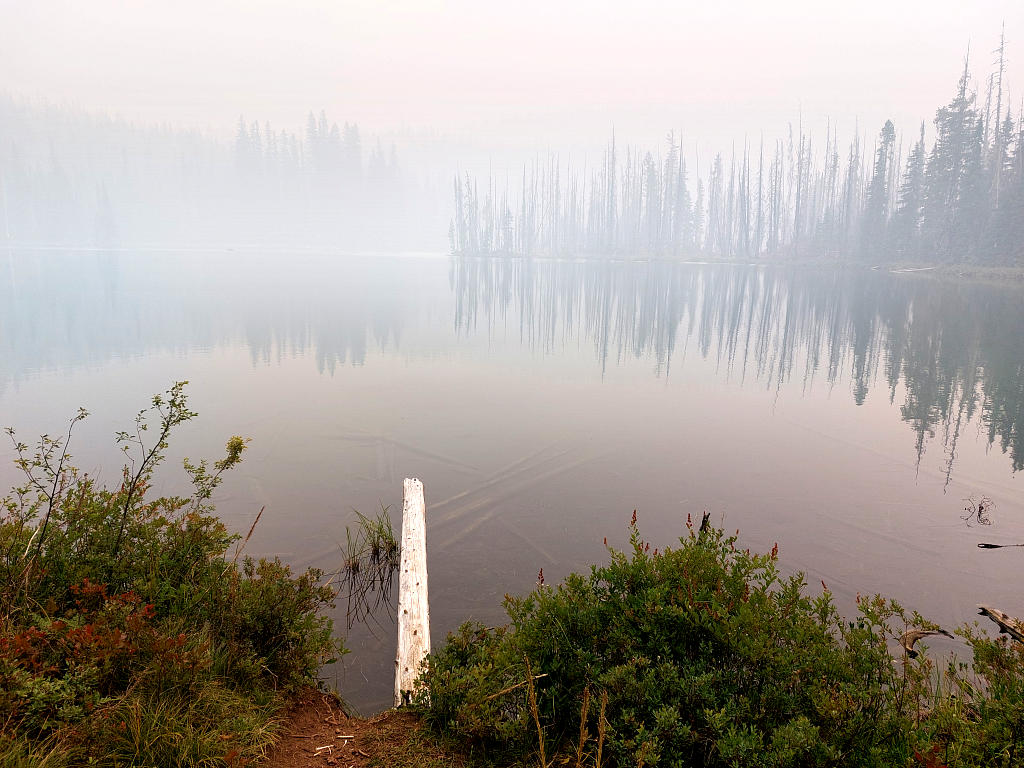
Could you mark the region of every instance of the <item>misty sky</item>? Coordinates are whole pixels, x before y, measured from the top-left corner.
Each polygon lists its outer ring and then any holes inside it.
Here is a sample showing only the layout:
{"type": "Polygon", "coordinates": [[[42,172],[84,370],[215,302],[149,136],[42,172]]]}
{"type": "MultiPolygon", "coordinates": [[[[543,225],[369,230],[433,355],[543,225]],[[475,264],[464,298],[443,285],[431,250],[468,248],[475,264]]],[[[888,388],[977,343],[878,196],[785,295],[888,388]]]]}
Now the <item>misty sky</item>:
{"type": "Polygon", "coordinates": [[[128,118],[197,126],[229,137],[240,115],[299,130],[309,109],[326,109],[333,120],[352,120],[374,133],[430,129],[487,147],[588,147],[603,141],[613,125],[626,138],[656,142],[671,128],[683,128],[690,140],[717,145],[760,131],[775,132],[800,113],[816,129],[830,115],[847,134],[858,117],[872,136],[887,116],[909,133],[951,96],[968,42],[977,75],[987,74],[1003,19],[1010,52],[1008,80],[1015,108],[1024,92],[1024,2],[914,0],[910,2],[615,2],[364,0],[183,0],[152,2],[145,0],[0,0],[0,91],[116,112],[128,118]]]}

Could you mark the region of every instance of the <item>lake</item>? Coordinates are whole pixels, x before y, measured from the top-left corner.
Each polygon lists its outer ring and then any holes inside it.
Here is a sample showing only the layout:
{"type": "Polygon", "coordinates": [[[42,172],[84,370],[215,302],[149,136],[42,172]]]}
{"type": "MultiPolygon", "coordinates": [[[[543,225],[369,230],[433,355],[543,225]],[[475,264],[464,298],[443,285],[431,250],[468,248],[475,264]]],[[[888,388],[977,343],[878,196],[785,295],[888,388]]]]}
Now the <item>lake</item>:
{"type": "MultiPolygon", "coordinates": [[[[848,613],[857,594],[881,592],[949,627],[972,618],[978,601],[1024,614],[1017,582],[1024,560],[1021,549],[980,551],[977,542],[1024,542],[1024,289],[1018,284],[985,283],[867,269],[647,262],[451,258],[437,255],[372,256],[250,251],[8,251],[0,253],[0,425],[17,427],[21,439],[62,429],[79,405],[93,413],[76,431],[72,448],[76,465],[115,483],[120,463],[113,437],[154,394],[185,378],[197,419],[181,429],[158,476],[158,492],[187,491],[180,458],[218,457],[231,434],[252,438],[244,461],[217,492],[217,509],[232,529],[245,533],[262,506],[264,514],[246,551],[334,572],[356,510],[373,515],[384,505],[400,526],[402,477],[420,476],[426,489],[433,643],[466,618],[498,624],[503,594],[530,590],[542,568],[547,584],[607,557],[603,542],[622,547],[634,508],[644,537],[656,546],[670,545],[703,510],[753,549],[767,551],[778,541],[784,571],[805,571],[812,592],[827,586],[848,613]],[[989,526],[963,520],[967,504],[991,499],[989,526]]],[[[327,674],[363,713],[391,704],[395,626],[386,611],[348,636],[353,653],[327,674]]],[[[16,478],[10,445],[2,446],[0,480],[8,488],[16,478]]],[[[931,646],[942,654],[960,646],[940,637],[931,646]]],[[[344,631],[345,604],[341,599],[335,618],[344,631]]]]}

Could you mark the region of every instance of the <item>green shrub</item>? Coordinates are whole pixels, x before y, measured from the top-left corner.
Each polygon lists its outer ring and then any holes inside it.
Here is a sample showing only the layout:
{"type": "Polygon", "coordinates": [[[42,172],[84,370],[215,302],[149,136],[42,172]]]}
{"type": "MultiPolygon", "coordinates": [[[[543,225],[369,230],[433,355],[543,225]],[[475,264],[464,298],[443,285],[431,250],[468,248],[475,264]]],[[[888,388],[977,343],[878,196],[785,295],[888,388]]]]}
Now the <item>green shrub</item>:
{"type": "Polygon", "coordinates": [[[332,624],[319,613],[324,606],[333,605],[334,593],[329,587],[320,584],[322,573],[315,568],[293,578],[289,567],[278,560],[245,558],[241,569],[231,568],[219,583],[209,603],[215,614],[210,617],[217,641],[230,645],[234,654],[259,660],[265,674],[272,676],[277,686],[290,689],[315,681],[322,664],[336,661],[335,656],[325,657],[328,653],[342,654],[345,650],[332,640],[332,624]]]}
{"type": "Polygon", "coordinates": [[[922,740],[911,728],[928,690],[929,663],[924,656],[894,665],[886,639],[895,636],[891,625],[924,624],[881,598],[860,601],[860,615],[853,623],[841,620],[827,592],[817,599],[806,596],[801,578],[780,578],[774,553],[759,556],[736,548],[736,539],[715,530],[691,531],[678,548],[652,552],[640,538],[633,519],[630,554],[611,551],[610,564],[568,578],[556,588],[540,586],[525,597],[506,597],[510,627],[492,630],[466,625],[429,659],[421,700],[427,721],[436,729],[513,762],[542,749],[575,755],[579,764],[593,765],[599,748],[607,765],[721,766],[905,766],[922,740]],[[600,712],[582,704],[594,694],[606,697],[600,712]]]}
{"type": "Polygon", "coordinates": [[[0,504],[0,732],[10,739],[0,743],[0,763],[19,764],[58,742],[67,753],[96,764],[221,764],[253,758],[264,751],[283,692],[317,682],[320,666],[345,652],[323,610],[333,604],[333,594],[314,568],[296,576],[279,560],[241,558],[236,536],[227,532],[209,501],[223,474],[240,461],[246,442],[237,436],[228,441],[225,457],[217,462],[184,463],[195,489],[191,496],[152,498],[149,493],[154,471],[162,462],[172,429],[196,415],[188,409],[183,384],[177,384],[137,415],[133,430],[117,436],[128,458],[119,485],[110,489],[72,467],[68,446],[75,424],[87,415],[81,410],[62,439],[43,436],[33,449],[15,440],[17,463],[25,479],[0,504]]]}
{"type": "Polygon", "coordinates": [[[523,683],[527,673],[523,658],[513,642],[509,642],[507,627],[489,629],[478,624],[466,623],[448,637],[444,647],[428,658],[430,707],[425,710],[426,720],[438,730],[485,747],[500,745],[525,745],[528,741],[530,714],[523,683]]]}
{"type": "Polygon", "coordinates": [[[973,653],[972,676],[960,665],[952,665],[946,675],[950,692],[930,714],[930,752],[947,765],[1003,766],[1007,768],[1024,764],[1024,645],[1004,637],[993,639],[981,633],[976,625],[961,628],[959,633],[967,642],[973,653]]]}

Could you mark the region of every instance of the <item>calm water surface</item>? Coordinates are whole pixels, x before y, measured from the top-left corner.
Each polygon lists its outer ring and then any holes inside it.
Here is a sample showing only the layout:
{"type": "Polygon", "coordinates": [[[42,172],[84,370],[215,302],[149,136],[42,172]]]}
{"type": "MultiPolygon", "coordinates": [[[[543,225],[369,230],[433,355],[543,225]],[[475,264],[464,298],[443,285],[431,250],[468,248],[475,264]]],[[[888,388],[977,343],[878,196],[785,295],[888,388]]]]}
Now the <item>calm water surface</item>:
{"type": "MultiPolygon", "coordinates": [[[[459,260],[442,257],[334,257],[280,253],[49,252],[0,252],[0,424],[18,427],[21,437],[59,429],[81,404],[94,414],[75,435],[76,464],[114,480],[119,464],[112,437],[153,394],[185,378],[199,419],[183,428],[159,477],[160,491],[186,490],[179,457],[217,456],[233,433],[252,438],[251,449],[218,494],[218,509],[232,528],[244,532],[262,506],[267,508],[247,551],[332,571],[340,565],[339,545],[356,514],[389,505],[398,524],[403,476],[425,480],[434,643],[464,619],[500,622],[502,594],[531,589],[541,567],[549,583],[606,556],[601,540],[622,546],[633,508],[652,546],[670,544],[703,509],[754,549],[768,550],[777,540],[786,571],[804,570],[815,590],[823,579],[847,611],[857,593],[885,592],[937,621],[953,624],[970,619],[979,600],[1024,614],[1017,581],[1023,561],[1020,550],[981,551],[975,543],[1024,541],[1024,505],[1018,473],[1024,464],[1024,295],[1020,288],[873,271],[659,263],[459,260]],[[966,498],[994,500],[991,527],[967,527],[961,518],[966,498]]],[[[333,674],[346,697],[367,713],[390,704],[395,625],[383,614],[376,625],[354,629],[348,641],[354,651],[333,674]]],[[[11,448],[3,446],[0,482],[12,484],[11,448]]],[[[933,648],[952,651],[956,643],[939,639],[933,648]]]]}

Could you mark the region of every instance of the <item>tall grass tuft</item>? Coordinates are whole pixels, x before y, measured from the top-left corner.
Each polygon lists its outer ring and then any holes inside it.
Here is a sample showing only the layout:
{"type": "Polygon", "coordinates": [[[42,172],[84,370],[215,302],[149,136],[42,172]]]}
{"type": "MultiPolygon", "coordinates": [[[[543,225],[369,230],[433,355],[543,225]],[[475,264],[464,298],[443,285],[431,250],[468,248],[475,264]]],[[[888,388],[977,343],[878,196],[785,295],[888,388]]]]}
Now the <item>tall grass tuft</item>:
{"type": "Polygon", "coordinates": [[[399,542],[395,535],[389,513],[389,508],[383,507],[374,518],[356,512],[357,519],[355,527],[346,526],[346,541],[342,549],[342,566],[339,573],[340,581],[340,593],[346,598],[346,622],[349,629],[356,623],[364,621],[374,616],[380,609],[391,609],[391,597],[394,586],[394,577],[400,565],[401,551],[399,542]]]}

